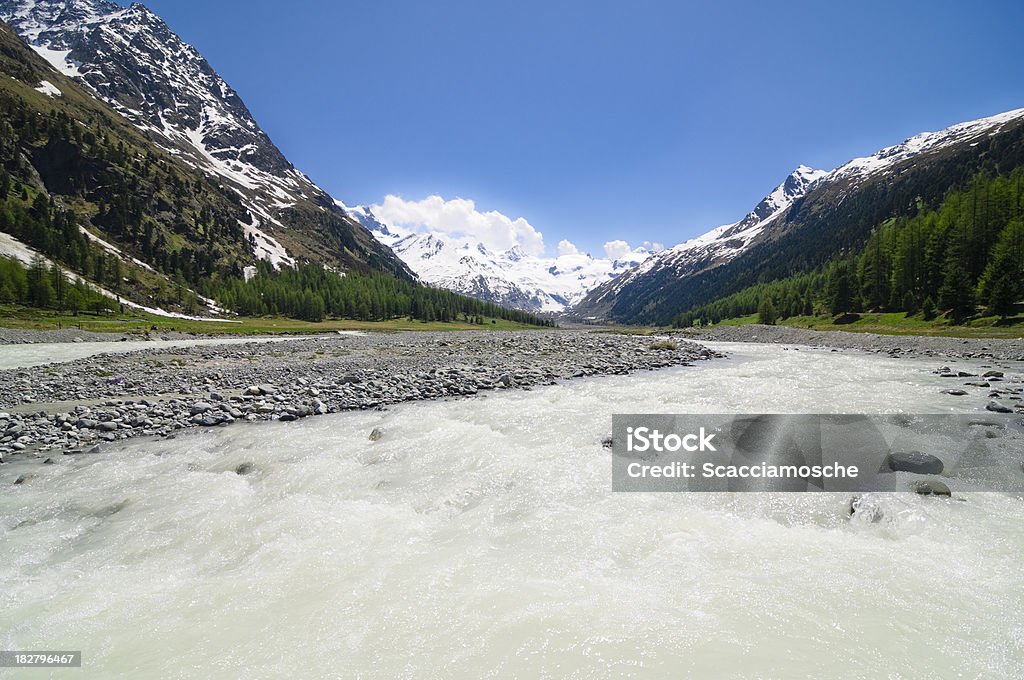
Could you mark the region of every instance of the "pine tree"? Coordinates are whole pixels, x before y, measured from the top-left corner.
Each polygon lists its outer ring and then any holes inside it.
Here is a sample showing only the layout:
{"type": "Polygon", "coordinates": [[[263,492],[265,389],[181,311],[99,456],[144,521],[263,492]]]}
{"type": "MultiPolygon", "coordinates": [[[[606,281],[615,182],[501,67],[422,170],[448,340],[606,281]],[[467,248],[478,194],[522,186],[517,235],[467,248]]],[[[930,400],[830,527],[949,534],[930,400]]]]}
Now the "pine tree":
{"type": "Polygon", "coordinates": [[[978,286],[979,296],[986,304],[989,312],[998,315],[1004,319],[1013,313],[1015,304],[1021,297],[1024,292],[1024,220],[1014,220],[1008,224],[1000,234],[999,239],[993,250],[991,260],[980,280],[978,286]]]}
{"type": "Polygon", "coordinates": [[[834,315],[844,314],[853,311],[854,303],[852,287],[848,265],[844,262],[833,268],[828,283],[828,296],[830,312],[834,315]]]}
{"type": "Polygon", "coordinates": [[[928,296],[922,304],[921,310],[923,320],[929,321],[935,318],[937,314],[936,306],[931,296],[928,296]]]}
{"type": "Polygon", "coordinates": [[[77,287],[70,287],[67,292],[64,303],[66,307],[74,316],[78,316],[85,304],[84,297],[77,287]]]}
{"type": "Polygon", "coordinates": [[[950,316],[954,323],[960,324],[974,313],[974,297],[971,282],[966,270],[957,257],[951,257],[948,261],[943,283],[939,291],[939,304],[941,308],[949,311],[950,316]]]}
{"type": "Polygon", "coordinates": [[[882,248],[881,237],[881,231],[876,230],[873,234],[868,246],[863,255],[859,272],[862,283],[861,292],[866,309],[882,310],[889,298],[889,274],[885,255],[882,248]]]}
{"type": "Polygon", "coordinates": [[[759,305],[758,310],[758,317],[759,323],[767,325],[775,325],[777,318],[776,310],[770,298],[765,296],[759,305]]]}
{"type": "Polygon", "coordinates": [[[917,313],[918,310],[917,301],[912,292],[908,290],[904,295],[902,300],[901,307],[908,317],[917,313]]]}
{"type": "Polygon", "coordinates": [[[29,269],[27,278],[29,303],[33,306],[42,308],[50,306],[53,300],[53,290],[50,275],[45,261],[40,255],[36,255],[29,269]]]}
{"type": "Polygon", "coordinates": [[[1021,283],[1020,272],[1014,272],[1010,270],[999,272],[993,283],[987,306],[989,313],[998,315],[1001,319],[1005,319],[1013,314],[1015,309],[1015,303],[1021,298],[1021,283]]]}

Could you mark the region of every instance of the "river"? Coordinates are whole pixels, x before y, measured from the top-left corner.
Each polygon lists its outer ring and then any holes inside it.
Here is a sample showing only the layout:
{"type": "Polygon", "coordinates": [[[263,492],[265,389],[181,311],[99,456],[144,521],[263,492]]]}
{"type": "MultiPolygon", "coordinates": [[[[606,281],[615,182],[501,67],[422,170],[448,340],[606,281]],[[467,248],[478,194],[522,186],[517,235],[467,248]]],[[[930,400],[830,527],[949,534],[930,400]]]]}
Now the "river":
{"type": "MultiPolygon", "coordinates": [[[[885,522],[851,521],[843,494],[627,494],[610,492],[610,452],[602,446],[614,413],[879,412],[941,413],[982,408],[985,401],[939,394],[950,384],[932,373],[941,360],[897,360],[870,354],[751,345],[715,345],[731,358],[655,372],[577,380],[550,387],[276,423],[242,425],[184,434],[168,441],[130,441],[101,455],[65,457],[52,466],[15,462],[0,467],[0,649],[82,650],[84,677],[642,678],[715,677],[1024,677],[1024,500],[1012,494],[968,493],[955,500],[887,495],[885,522]],[[27,484],[11,486],[29,468],[39,475],[27,484]],[[252,474],[235,474],[241,463],[252,463],[252,474]],[[379,442],[367,440],[374,427],[384,432],[379,442]]],[[[946,362],[977,371],[979,362],[946,362]]]]}

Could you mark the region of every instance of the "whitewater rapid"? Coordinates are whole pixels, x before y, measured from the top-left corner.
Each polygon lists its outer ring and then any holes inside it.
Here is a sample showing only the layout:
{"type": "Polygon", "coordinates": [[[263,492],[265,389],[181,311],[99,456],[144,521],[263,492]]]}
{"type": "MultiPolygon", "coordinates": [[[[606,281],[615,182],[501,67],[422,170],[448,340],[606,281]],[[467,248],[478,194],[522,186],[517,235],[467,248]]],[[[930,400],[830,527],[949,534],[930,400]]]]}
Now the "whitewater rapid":
{"type": "Polygon", "coordinates": [[[935,413],[978,410],[986,401],[939,394],[949,383],[931,372],[941,364],[976,372],[981,362],[893,359],[868,354],[750,345],[713,345],[731,358],[663,371],[571,381],[557,386],[277,423],[242,425],[184,434],[167,441],[131,441],[100,455],[63,457],[53,466],[29,462],[0,465],[0,649],[82,650],[84,677],[618,678],[623,677],[1024,677],[1024,500],[1011,494],[972,493],[953,501],[899,494],[885,498],[886,522],[850,521],[842,494],[612,494],[610,452],[602,446],[614,413],[843,412],[935,413]],[[20,486],[11,483],[28,470],[39,476],[20,486]],[[242,463],[252,463],[253,473],[235,474],[242,463]],[[384,433],[378,442],[367,439],[374,427],[384,433]]]}

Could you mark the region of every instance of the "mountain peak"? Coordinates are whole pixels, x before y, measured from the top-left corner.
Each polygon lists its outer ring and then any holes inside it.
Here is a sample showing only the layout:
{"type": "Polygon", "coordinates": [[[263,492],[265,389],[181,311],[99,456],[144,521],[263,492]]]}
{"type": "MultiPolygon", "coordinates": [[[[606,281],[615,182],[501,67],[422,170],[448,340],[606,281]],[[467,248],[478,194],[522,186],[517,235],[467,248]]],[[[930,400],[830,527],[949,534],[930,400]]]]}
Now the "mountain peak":
{"type": "Polygon", "coordinates": [[[243,227],[257,257],[288,264],[300,259],[345,269],[353,266],[392,270],[411,279],[412,273],[305,175],[296,170],[258,125],[242,100],[195,48],[184,41],[158,16],[138,1],[126,8],[108,0],[0,0],[0,16],[56,69],[79,82],[145,134],[154,144],[238,194],[251,219],[243,227]]]}

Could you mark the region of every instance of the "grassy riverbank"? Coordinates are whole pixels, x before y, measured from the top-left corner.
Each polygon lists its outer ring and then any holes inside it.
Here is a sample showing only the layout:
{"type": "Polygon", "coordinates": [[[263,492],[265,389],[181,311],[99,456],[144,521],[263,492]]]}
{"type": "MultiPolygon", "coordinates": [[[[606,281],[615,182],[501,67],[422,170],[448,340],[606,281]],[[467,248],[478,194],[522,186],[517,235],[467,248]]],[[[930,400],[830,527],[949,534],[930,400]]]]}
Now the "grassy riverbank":
{"type": "Polygon", "coordinates": [[[228,321],[200,321],[166,317],[135,310],[127,310],[124,314],[97,315],[82,313],[77,316],[69,314],[14,305],[0,305],[0,327],[27,330],[79,329],[94,332],[132,334],[143,334],[147,331],[210,334],[255,335],[292,334],[309,334],[331,332],[339,330],[360,330],[386,332],[409,331],[507,330],[530,329],[534,327],[500,319],[485,318],[482,325],[462,321],[444,322],[425,322],[403,318],[377,322],[342,319],[331,319],[320,322],[311,322],[279,317],[233,317],[228,321]]]}
{"type": "MultiPolygon", "coordinates": [[[[1000,323],[998,317],[982,317],[963,325],[951,325],[947,320],[939,318],[929,321],[916,317],[907,317],[903,312],[893,313],[864,313],[848,323],[835,323],[832,317],[810,316],[797,316],[778,321],[776,326],[822,331],[841,331],[904,336],[1015,339],[1024,337],[1024,315],[1019,315],[1000,323]]],[[[631,335],[653,335],[667,332],[674,329],[652,326],[609,326],[597,331],[631,335]]],[[[705,328],[740,327],[759,323],[757,314],[729,319],[705,328]]]]}
{"type": "MultiPolygon", "coordinates": [[[[965,325],[951,325],[947,320],[939,318],[929,321],[916,317],[908,317],[902,312],[892,313],[865,313],[849,323],[835,323],[831,317],[809,316],[798,316],[779,321],[776,325],[822,331],[835,331],[862,332],[891,335],[904,335],[969,338],[1019,338],[1024,336],[1024,314],[1013,317],[1001,324],[996,316],[978,318],[965,325]]],[[[721,321],[717,326],[740,326],[758,323],[757,314],[721,321]]]]}

